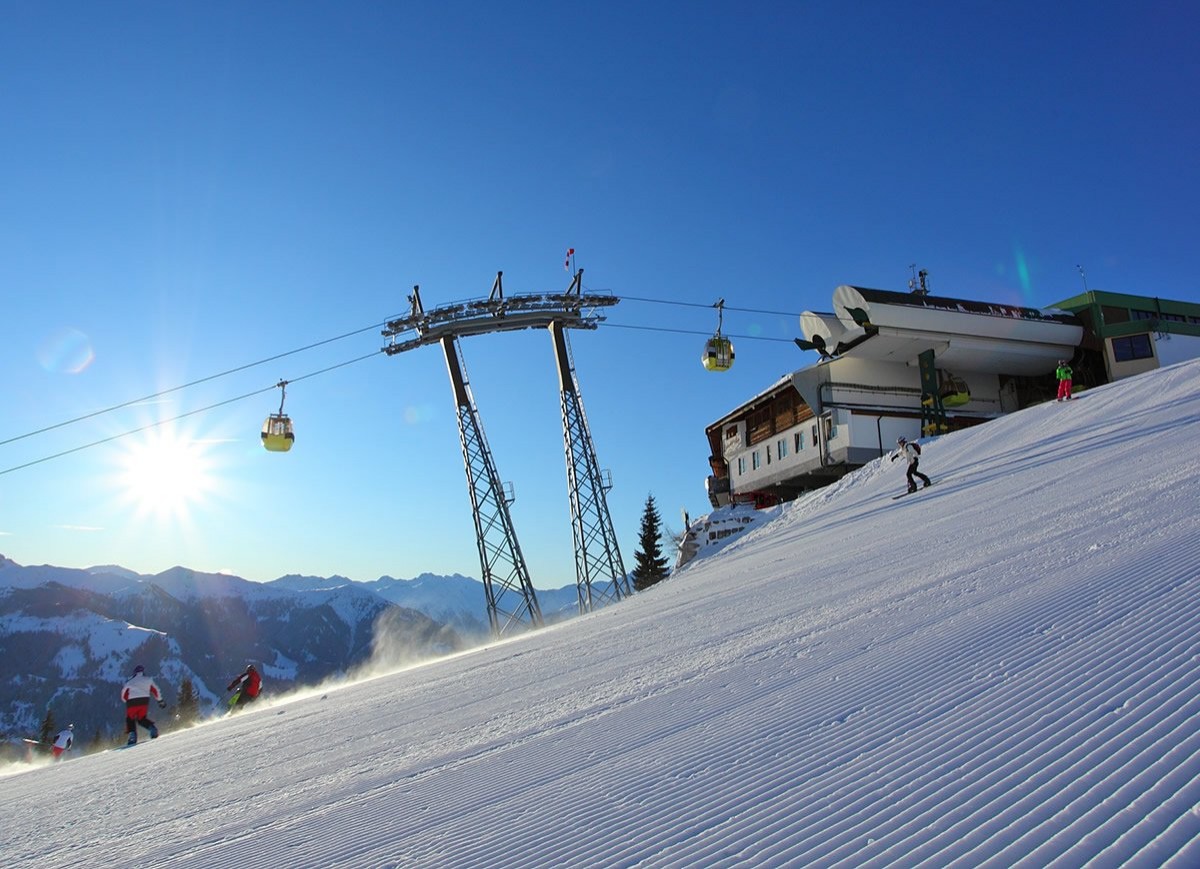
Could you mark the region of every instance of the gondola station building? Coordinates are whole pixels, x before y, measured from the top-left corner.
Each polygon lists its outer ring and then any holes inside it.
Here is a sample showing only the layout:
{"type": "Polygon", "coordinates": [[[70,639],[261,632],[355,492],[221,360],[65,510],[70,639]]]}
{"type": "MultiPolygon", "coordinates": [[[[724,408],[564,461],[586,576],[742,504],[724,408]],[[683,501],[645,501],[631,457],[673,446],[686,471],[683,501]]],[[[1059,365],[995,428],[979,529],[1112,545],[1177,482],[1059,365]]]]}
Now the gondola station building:
{"type": "Polygon", "coordinates": [[[803,312],[799,348],[817,355],[819,361],[785,376],[707,427],[711,472],[705,484],[713,508],[731,504],[772,505],[823,486],[892,450],[899,435],[913,440],[971,426],[1055,397],[1055,368],[1063,358],[1072,365],[1076,392],[1200,355],[1200,304],[1091,290],[1042,309],[929,295],[922,290],[904,293],[842,285],[833,292],[833,313],[803,312]]]}

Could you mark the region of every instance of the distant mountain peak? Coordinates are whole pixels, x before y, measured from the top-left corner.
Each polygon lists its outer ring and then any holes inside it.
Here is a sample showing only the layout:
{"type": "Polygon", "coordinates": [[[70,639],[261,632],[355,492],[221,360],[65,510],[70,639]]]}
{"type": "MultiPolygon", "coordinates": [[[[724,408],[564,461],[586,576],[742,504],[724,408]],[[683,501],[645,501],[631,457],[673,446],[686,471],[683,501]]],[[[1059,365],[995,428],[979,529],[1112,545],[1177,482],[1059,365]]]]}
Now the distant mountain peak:
{"type": "Polygon", "coordinates": [[[97,565],[84,569],[87,573],[95,575],[108,575],[121,577],[126,579],[139,580],[143,578],[143,575],[129,569],[116,565],[97,565]]]}

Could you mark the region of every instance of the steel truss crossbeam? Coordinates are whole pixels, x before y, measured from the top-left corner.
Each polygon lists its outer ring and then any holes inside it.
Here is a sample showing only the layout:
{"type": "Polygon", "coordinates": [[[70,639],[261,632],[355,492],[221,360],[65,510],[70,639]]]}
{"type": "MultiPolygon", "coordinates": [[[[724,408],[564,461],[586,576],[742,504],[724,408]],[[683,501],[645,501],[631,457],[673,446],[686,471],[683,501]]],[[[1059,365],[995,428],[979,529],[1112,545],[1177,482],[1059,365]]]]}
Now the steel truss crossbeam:
{"type": "Polygon", "coordinates": [[[522,295],[505,297],[502,288],[502,272],[498,272],[489,299],[449,304],[427,312],[422,305],[418,285],[410,297],[411,310],[408,316],[388,321],[382,334],[392,340],[383,350],[390,355],[438,342],[446,335],[457,337],[523,329],[548,327],[551,322],[559,322],[569,328],[595,329],[606,318],[595,309],[616,305],[620,298],[610,294],[583,294],[581,288],[582,269],[580,268],[567,292],[522,295]],[[397,341],[405,333],[413,333],[415,337],[397,341]]]}

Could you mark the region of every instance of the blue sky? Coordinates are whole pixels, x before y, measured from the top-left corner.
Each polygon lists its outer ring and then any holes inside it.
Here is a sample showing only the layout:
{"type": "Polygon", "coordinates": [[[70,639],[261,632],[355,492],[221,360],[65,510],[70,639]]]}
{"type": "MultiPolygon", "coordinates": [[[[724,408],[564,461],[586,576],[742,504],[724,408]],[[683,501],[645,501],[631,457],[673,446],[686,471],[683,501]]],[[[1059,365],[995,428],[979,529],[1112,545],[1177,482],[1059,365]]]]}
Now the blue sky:
{"type": "MultiPolygon", "coordinates": [[[[1187,4],[630,4],[575,10],[547,3],[481,7],[476,4],[5,4],[0,40],[0,279],[5,329],[0,365],[0,551],[19,562],[83,566],[114,562],[150,574],[177,564],[266,580],[288,573],[412,576],[424,571],[480,575],[451,394],[438,347],[387,357],[376,325],[403,312],[415,283],[427,307],[487,295],[499,269],[508,294],[566,288],[563,251],[574,246],[586,288],[624,296],[598,331],[572,334],[578,378],[600,462],[616,483],[608,502],[630,568],[643,502],[652,492],[669,527],[706,510],[707,425],[788,371],[816,361],[793,346],[801,310],[827,310],[838,283],[903,290],[916,262],[938,294],[1043,306],[1081,291],[1080,263],[1089,287],[1196,301],[1197,167],[1200,14],[1187,4]],[[285,407],[297,425],[297,445],[288,455],[266,454],[257,439],[280,379],[292,380],[285,407]],[[706,374],[698,358],[721,296],[738,359],[729,373],[706,374]],[[213,404],[218,408],[18,470],[5,470],[213,404]],[[201,384],[29,437],[20,436],[200,379],[201,384]],[[317,347],[208,381],[210,376],[317,343],[317,347]],[[146,478],[156,442],[166,463],[146,478]]],[[[535,586],[574,583],[557,386],[549,336],[538,331],[464,339],[461,351],[500,475],[516,487],[513,519],[535,586]]]]}

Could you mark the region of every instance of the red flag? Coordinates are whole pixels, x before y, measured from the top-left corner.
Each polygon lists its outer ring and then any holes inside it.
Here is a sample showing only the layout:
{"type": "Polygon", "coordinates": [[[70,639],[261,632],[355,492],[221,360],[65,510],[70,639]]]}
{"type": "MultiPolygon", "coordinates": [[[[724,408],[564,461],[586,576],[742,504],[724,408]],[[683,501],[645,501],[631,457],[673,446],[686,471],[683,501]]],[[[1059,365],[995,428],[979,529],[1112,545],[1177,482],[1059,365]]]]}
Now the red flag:
{"type": "Polygon", "coordinates": [[[564,263],[564,269],[569,272],[571,264],[571,259],[575,253],[575,248],[568,248],[566,253],[566,257],[564,263]]]}

